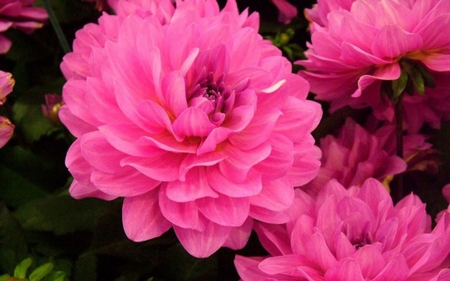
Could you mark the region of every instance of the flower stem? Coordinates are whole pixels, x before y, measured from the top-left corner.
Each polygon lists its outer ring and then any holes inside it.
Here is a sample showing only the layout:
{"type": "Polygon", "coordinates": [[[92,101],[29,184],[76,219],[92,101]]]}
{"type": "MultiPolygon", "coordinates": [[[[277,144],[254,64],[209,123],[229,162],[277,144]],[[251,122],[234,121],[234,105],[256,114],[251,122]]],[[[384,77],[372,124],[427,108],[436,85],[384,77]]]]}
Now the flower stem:
{"type": "Polygon", "coordinates": [[[57,36],[61,46],[63,50],[66,54],[70,52],[71,52],[70,46],[69,45],[63,32],[54,12],[50,5],[49,0],[44,0],[43,2],[49,16],[50,21],[57,36]]]}
{"type": "MultiPolygon", "coordinates": [[[[403,94],[401,94],[395,104],[395,114],[396,136],[396,155],[402,159],[403,159],[403,108],[402,106],[403,94]]],[[[392,190],[392,196],[395,202],[399,201],[403,196],[403,172],[397,175],[397,183],[394,190],[392,190]]]]}

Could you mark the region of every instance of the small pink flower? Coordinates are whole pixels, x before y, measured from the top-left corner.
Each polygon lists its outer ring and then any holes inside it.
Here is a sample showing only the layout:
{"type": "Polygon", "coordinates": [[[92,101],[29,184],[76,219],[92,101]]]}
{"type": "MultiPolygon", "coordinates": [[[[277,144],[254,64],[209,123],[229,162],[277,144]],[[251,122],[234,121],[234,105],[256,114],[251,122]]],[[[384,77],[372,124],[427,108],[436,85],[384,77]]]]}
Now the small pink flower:
{"type": "Polygon", "coordinates": [[[15,81],[12,77],[12,74],[7,72],[4,72],[0,70],[0,105],[4,105],[3,104],[6,100],[7,95],[9,95],[11,93],[15,83],[15,81]]]}
{"type": "Polygon", "coordinates": [[[64,104],[60,111],[60,119],[77,138],[67,154],[66,164],[75,179],[69,191],[74,198],[96,197],[108,200],[124,196],[123,221],[126,236],[135,241],[143,241],[157,237],[172,228],[187,251],[197,257],[208,257],[220,247],[243,248],[250,234],[254,219],[274,223],[286,223],[294,197],[294,186],[304,185],[318,173],[320,151],[314,144],[311,132],[317,125],[321,116],[321,108],[317,103],[306,100],[309,86],[305,80],[291,72],[291,65],[272,44],[258,34],[258,14],[238,13],[236,1],[230,0],[221,12],[216,1],[187,0],[177,2],[172,14],[163,15],[164,9],[157,9],[159,1],[146,1],[150,10],[119,13],[125,2],[118,2],[118,16],[102,15],[98,24],[90,24],[78,32],[74,44],[74,52],[65,57],[62,67],[68,80],[63,89],[64,104]]]}
{"type": "Polygon", "coordinates": [[[448,101],[450,96],[448,79],[440,79],[438,72],[450,72],[450,39],[443,30],[447,30],[450,23],[450,6],[446,0],[423,1],[419,0],[399,0],[371,1],[355,0],[351,1],[319,0],[317,5],[306,13],[311,20],[311,44],[308,45],[309,49],[305,52],[307,60],[297,62],[307,68],[299,73],[311,83],[311,91],[316,94],[318,99],[331,102],[332,111],[347,105],[357,108],[369,106],[375,108],[376,117],[393,121],[393,106],[388,102],[382,102],[380,91],[381,81],[397,80],[400,76],[401,70],[400,63],[406,60],[425,67],[431,72],[441,90],[434,92],[429,89],[425,89],[425,97],[419,97],[417,92],[413,97],[406,96],[404,104],[407,124],[409,132],[417,132],[424,123],[428,123],[435,127],[439,127],[442,118],[449,117],[448,101]],[[438,103],[443,100],[447,107],[438,103]]]}
{"type": "Polygon", "coordinates": [[[329,135],[322,139],[319,146],[322,150],[322,164],[317,177],[302,188],[310,194],[316,194],[325,183],[334,178],[345,187],[360,185],[368,178],[375,178],[382,181],[385,177],[401,173],[406,170],[406,164],[404,160],[395,155],[395,148],[393,152],[391,147],[384,149],[385,140],[380,138],[375,135],[370,133],[350,118],[348,118],[343,126],[340,130],[338,136],[329,135]]]}
{"type": "Polygon", "coordinates": [[[1,116],[0,117],[0,148],[2,148],[9,140],[12,136],[14,129],[15,126],[10,122],[8,118],[1,116]]]}
{"type": "Polygon", "coordinates": [[[279,10],[279,14],[278,19],[281,23],[287,24],[295,17],[296,17],[298,12],[296,7],[291,4],[286,0],[271,0],[277,8],[279,10]]]}
{"type": "Polygon", "coordinates": [[[329,182],[319,193],[316,198],[312,198],[301,190],[297,190],[296,199],[297,212],[294,220],[284,225],[270,225],[259,223],[255,227],[261,242],[272,257],[249,258],[237,256],[235,262],[238,272],[243,280],[330,280],[336,281],[353,280],[357,281],[372,280],[436,280],[450,280],[450,214],[448,210],[441,213],[436,226],[432,230],[430,217],[426,213],[425,206],[418,197],[412,194],[406,197],[394,206],[388,193],[380,182],[369,178],[361,187],[353,187],[347,190],[335,180],[329,182]]]}
{"type": "MultiPolygon", "coordinates": [[[[30,6],[34,3],[34,0],[2,0],[0,3],[0,32],[4,32],[10,28],[15,28],[27,33],[31,33],[36,29],[41,27],[48,17],[47,13],[44,8],[30,6]]],[[[0,55],[8,52],[11,46],[11,41],[4,35],[0,33],[0,55]]]]}

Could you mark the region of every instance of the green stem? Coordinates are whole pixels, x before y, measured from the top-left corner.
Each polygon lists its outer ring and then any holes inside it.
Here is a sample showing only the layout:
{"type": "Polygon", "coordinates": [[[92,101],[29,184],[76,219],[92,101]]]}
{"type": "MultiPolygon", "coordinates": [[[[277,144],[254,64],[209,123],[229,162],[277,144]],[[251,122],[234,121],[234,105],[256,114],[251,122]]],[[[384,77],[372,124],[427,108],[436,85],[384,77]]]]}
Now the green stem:
{"type": "Polygon", "coordinates": [[[72,51],[68,43],[59,23],[53,10],[50,5],[49,1],[48,0],[44,0],[43,2],[49,16],[50,21],[57,36],[61,46],[63,50],[66,54],[72,51]]]}
{"type": "MultiPolygon", "coordinates": [[[[403,93],[402,93],[395,104],[395,119],[396,129],[395,127],[396,133],[396,155],[402,159],[403,159],[403,109],[402,105],[403,93]]],[[[403,196],[403,173],[397,175],[397,183],[394,190],[392,190],[392,196],[395,202],[398,202],[403,196]]]]}

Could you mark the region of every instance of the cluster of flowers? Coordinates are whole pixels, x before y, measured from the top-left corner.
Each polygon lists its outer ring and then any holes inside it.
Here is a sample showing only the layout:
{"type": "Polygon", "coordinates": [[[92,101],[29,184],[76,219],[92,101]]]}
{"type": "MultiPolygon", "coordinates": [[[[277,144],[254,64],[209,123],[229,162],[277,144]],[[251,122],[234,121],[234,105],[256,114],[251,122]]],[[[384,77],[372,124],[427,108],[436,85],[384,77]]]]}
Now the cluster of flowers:
{"type": "MultiPolygon", "coordinates": [[[[407,170],[434,170],[437,166],[429,157],[434,151],[420,131],[424,124],[436,129],[450,114],[450,39],[443,30],[450,26],[450,5],[444,0],[321,0],[305,14],[310,21],[311,41],[305,54],[308,59],[296,62],[306,69],[295,75],[290,63],[274,45],[259,34],[259,15],[245,10],[240,13],[235,0],[229,0],[221,11],[216,0],[96,0],[97,9],[112,8],[113,14],[103,13],[96,23],[90,23],[76,33],[72,51],[63,58],[61,69],[67,81],[63,89],[63,104],[59,112],[60,120],[76,138],[67,154],[66,164],[74,179],[69,191],[75,199],[93,197],[108,200],[124,197],[122,221],[126,235],[135,242],[156,238],[172,228],[184,248],[194,257],[208,257],[222,247],[239,249],[245,246],[253,229],[271,257],[236,257],[235,264],[242,280],[450,280],[450,209],[440,212],[434,228],[424,205],[416,195],[408,195],[394,206],[388,191],[391,178],[407,170]],[[311,87],[317,99],[330,102],[332,112],[347,105],[355,108],[370,107],[374,113],[363,126],[348,118],[336,136],[325,136],[317,147],[311,134],[322,117],[321,105],[306,98],[311,87]],[[404,143],[402,156],[395,156],[394,104],[390,100],[402,103],[404,143]]],[[[35,9],[17,9],[15,14],[37,20],[10,26],[35,28],[43,15],[35,9]]],[[[298,13],[288,1],[272,0],[279,9],[281,22],[288,22],[298,13]]],[[[11,76],[2,80],[1,98],[11,91],[11,76]]],[[[450,184],[443,189],[445,196],[449,197],[450,184]]],[[[32,2],[23,0],[10,2],[25,4],[32,2]]]]}
{"type": "MultiPolygon", "coordinates": [[[[12,28],[20,30],[28,34],[33,32],[34,30],[43,26],[43,24],[48,18],[47,12],[42,8],[32,6],[34,0],[2,0],[0,3],[0,54],[5,54],[10,50],[12,43],[4,34],[8,29],[12,28]]],[[[0,70],[0,106],[6,102],[6,97],[12,92],[15,81],[12,77],[11,73],[5,72],[0,70]]],[[[15,127],[7,117],[0,116],[0,148],[4,146],[11,138],[15,127]]]]}

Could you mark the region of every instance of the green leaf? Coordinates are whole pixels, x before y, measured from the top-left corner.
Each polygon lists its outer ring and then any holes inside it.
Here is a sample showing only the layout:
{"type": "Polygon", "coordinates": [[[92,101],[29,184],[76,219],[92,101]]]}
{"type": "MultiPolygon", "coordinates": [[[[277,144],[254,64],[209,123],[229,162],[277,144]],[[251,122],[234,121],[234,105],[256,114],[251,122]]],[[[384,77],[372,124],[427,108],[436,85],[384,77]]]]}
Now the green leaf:
{"type": "Polygon", "coordinates": [[[42,136],[49,133],[56,128],[49,123],[44,116],[42,112],[41,105],[44,101],[37,102],[21,96],[16,102],[13,107],[14,118],[16,127],[19,127],[21,131],[27,142],[31,143],[37,141],[42,136]]]}
{"type": "Polygon", "coordinates": [[[31,281],[39,281],[43,278],[49,274],[50,274],[53,269],[54,266],[53,263],[47,263],[42,265],[37,268],[30,274],[29,279],[31,281]]]}
{"type": "Polygon", "coordinates": [[[27,258],[17,265],[14,271],[14,277],[19,278],[24,278],[26,277],[28,268],[30,267],[32,263],[32,259],[31,258],[27,258]]]}
{"type": "Polygon", "coordinates": [[[75,262],[74,269],[74,276],[73,280],[76,281],[96,281],[97,279],[97,275],[96,271],[97,265],[97,259],[96,255],[90,254],[80,256],[78,260],[75,262]]]}
{"type": "Polygon", "coordinates": [[[62,271],[58,271],[48,275],[45,279],[45,281],[63,281],[67,280],[66,277],[66,273],[62,271]]]}
{"type": "Polygon", "coordinates": [[[393,99],[393,101],[397,101],[400,96],[401,95],[402,95],[407,85],[408,81],[408,76],[407,72],[402,69],[400,77],[397,79],[392,81],[393,99]]]}
{"type": "Polygon", "coordinates": [[[18,221],[11,215],[6,207],[0,202],[0,245],[2,245],[0,248],[0,272],[9,272],[12,274],[16,265],[26,258],[28,255],[27,246],[27,242],[24,231],[18,221]]]}
{"type": "Polygon", "coordinates": [[[0,276],[0,281],[8,281],[8,278],[9,280],[11,276],[9,274],[5,274],[0,276]]]}
{"type": "Polygon", "coordinates": [[[14,214],[22,224],[24,228],[28,230],[47,231],[51,231],[58,235],[84,230],[88,230],[93,231],[98,217],[102,212],[102,208],[108,203],[97,199],[75,200],[67,194],[56,196],[49,196],[48,198],[35,200],[19,208],[14,214]]]}

